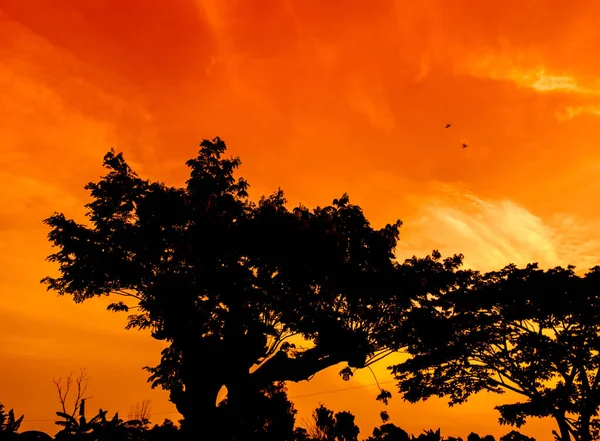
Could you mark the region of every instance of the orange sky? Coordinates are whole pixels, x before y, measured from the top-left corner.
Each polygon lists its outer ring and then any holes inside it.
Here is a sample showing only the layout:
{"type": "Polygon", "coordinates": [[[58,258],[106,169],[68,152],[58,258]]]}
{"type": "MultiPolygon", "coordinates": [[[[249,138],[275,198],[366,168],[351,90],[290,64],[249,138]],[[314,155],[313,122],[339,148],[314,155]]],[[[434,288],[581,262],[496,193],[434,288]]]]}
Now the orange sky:
{"type": "MultiPolygon", "coordinates": [[[[22,428],[55,431],[53,410],[58,410],[52,378],[86,367],[90,376],[91,409],[101,407],[124,414],[138,401],[150,398],[156,420],[177,417],[163,392],[150,390],[140,366],[158,363],[160,345],[142,333],[123,331],[125,317],[105,312],[101,301],[80,305],[46,292],[38,281],[55,269],[43,259],[51,252],[41,220],[56,210],[81,219],[87,197],[83,184],[100,176],[102,155],[113,145],[142,175],[179,186],[186,178],[185,160],[195,156],[200,139],[221,136],[243,161],[241,174],[250,181],[252,198],[283,187],[291,203],[326,204],[346,190],[377,227],[399,217],[404,221],[398,254],[401,258],[439,248],[442,253],[464,252],[468,265],[483,270],[538,260],[544,266],[572,263],[584,270],[599,263],[600,243],[595,233],[600,219],[600,207],[594,198],[600,189],[600,151],[597,147],[600,112],[599,3],[591,0],[478,2],[465,0],[377,1],[258,0],[234,1],[0,0],[0,185],[3,189],[0,215],[0,401],[27,416],[22,428]]],[[[440,426],[446,435],[467,435],[471,430],[498,436],[511,430],[497,427],[496,398],[483,395],[450,411],[441,399],[410,406],[395,395],[389,410],[393,422],[413,433],[440,426]]],[[[376,390],[368,387],[323,395],[307,395],[373,382],[368,372],[346,384],[340,380],[336,369],[319,374],[311,383],[289,386],[303,420],[321,402],[336,410],[349,409],[356,414],[364,436],[370,433],[383,407],[374,400],[376,390]]],[[[549,440],[549,422],[539,421],[525,426],[525,433],[549,440]]],[[[382,365],[377,371],[382,382],[390,379],[382,365]]]]}

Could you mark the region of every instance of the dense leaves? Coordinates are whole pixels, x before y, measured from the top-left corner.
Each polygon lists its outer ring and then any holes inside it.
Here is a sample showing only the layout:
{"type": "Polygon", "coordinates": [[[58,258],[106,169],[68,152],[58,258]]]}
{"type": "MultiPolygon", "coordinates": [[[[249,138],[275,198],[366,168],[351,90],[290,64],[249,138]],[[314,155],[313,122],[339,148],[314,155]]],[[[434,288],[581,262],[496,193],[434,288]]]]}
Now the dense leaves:
{"type": "Polygon", "coordinates": [[[5,433],[14,433],[18,431],[21,424],[23,420],[24,416],[22,414],[19,418],[15,418],[14,411],[15,410],[11,409],[7,412],[5,412],[4,407],[2,403],[0,403],[0,432],[5,433]]]}
{"type": "Polygon", "coordinates": [[[202,142],[198,157],[189,161],[190,177],[183,189],[141,179],[127,164],[122,155],[111,151],[103,158],[108,174],[86,186],[91,195],[87,224],[79,224],[58,212],[45,221],[50,228],[49,239],[58,250],[48,258],[59,265],[60,277],[47,277],[42,281],[58,293],[71,295],[77,303],[99,295],[123,296],[108,307],[114,311],[130,311],[128,328],[150,329],[153,337],[168,342],[158,366],[149,368],[153,385],[167,389],[178,409],[190,422],[217,421],[216,398],[221,387],[227,387],[230,412],[241,413],[245,398],[277,381],[301,381],[332,365],[348,363],[341,376],[348,380],[356,368],[363,368],[401,348],[400,323],[411,298],[432,290],[441,289],[462,259],[458,255],[453,262],[441,265],[438,255],[396,264],[393,253],[399,234],[400,220],[374,230],[358,206],[351,204],[346,194],[329,205],[310,210],[302,205],[290,210],[281,190],[254,203],[247,198],[248,182],[233,176],[240,163],[238,158],[224,159],[225,143],[217,138],[202,142]],[[310,341],[301,348],[288,341],[293,336],[310,341]]]}
{"type": "MultiPolygon", "coordinates": [[[[283,398],[279,382],[307,380],[322,370],[341,363],[340,377],[348,381],[357,369],[365,368],[394,352],[405,350],[412,357],[391,368],[404,398],[412,402],[445,395],[452,405],[463,403],[475,392],[515,392],[522,400],[498,406],[501,423],[520,427],[531,417],[552,417],[558,424],[557,440],[589,441],[600,437],[600,332],[600,267],[578,277],[571,266],[543,271],[533,264],[521,269],[513,265],[486,274],[461,268],[463,255],[443,259],[439,252],[398,263],[394,257],[401,221],[392,222],[380,229],[373,228],[360,208],[343,195],[324,208],[289,207],[281,189],[254,202],[248,198],[248,182],[234,175],[240,165],[240,158],[224,158],[226,147],[222,139],[204,140],[197,157],[187,162],[191,175],[182,188],[142,179],[128,166],[122,155],[111,151],[103,158],[107,174],[86,186],[91,196],[85,225],[57,213],[46,220],[56,252],[48,258],[59,265],[59,276],[42,280],[50,289],[79,301],[109,294],[113,299],[108,310],[129,312],[128,328],[148,329],[153,337],[166,342],[159,365],[147,368],[153,387],[163,387],[184,417],[183,430],[217,440],[217,435],[236,439],[269,427],[272,434],[290,427],[290,418],[253,414],[252,402],[259,408],[264,397],[280,402],[279,411],[293,413],[283,398]],[[223,386],[227,391],[227,401],[218,408],[217,397],[223,386]],[[227,422],[227,433],[217,429],[227,422]]],[[[317,415],[323,437],[355,439],[353,418],[321,409],[317,415]]],[[[385,420],[372,439],[390,439],[404,436],[385,420]]],[[[377,399],[387,404],[393,394],[381,389],[377,399]]],[[[426,432],[417,439],[441,439],[438,432],[426,432]]]]}
{"type": "Polygon", "coordinates": [[[595,268],[583,277],[575,275],[573,267],[541,270],[534,263],[522,268],[510,265],[499,271],[482,274],[471,272],[461,285],[414,308],[408,316],[412,329],[408,336],[408,351],[414,357],[391,368],[399,382],[400,391],[407,400],[414,402],[433,396],[448,396],[451,405],[464,402],[471,394],[484,390],[500,393],[511,391],[521,396],[523,401],[498,406],[501,423],[522,426],[528,417],[553,417],[559,425],[558,438],[562,440],[586,440],[597,439],[600,374],[600,301],[598,295],[600,287],[600,268],[595,268]]]}

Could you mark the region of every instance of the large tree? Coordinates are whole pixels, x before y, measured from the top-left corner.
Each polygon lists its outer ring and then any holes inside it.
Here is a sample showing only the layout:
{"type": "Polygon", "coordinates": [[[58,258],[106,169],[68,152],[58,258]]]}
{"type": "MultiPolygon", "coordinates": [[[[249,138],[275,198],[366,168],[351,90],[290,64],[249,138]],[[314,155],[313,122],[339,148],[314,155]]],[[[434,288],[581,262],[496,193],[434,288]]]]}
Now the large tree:
{"type": "Polygon", "coordinates": [[[400,220],[374,230],[359,207],[350,203],[346,194],[329,206],[311,210],[302,206],[289,210],[281,190],[255,203],[248,199],[248,182],[233,175],[240,164],[239,158],[223,158],[226,147],[222,140],[203,141],[197,157],[187,162],[192,174],[182,189],[140,178],[127,164],[122,155],[111,151],[103,158],[108,174],[86,186],[91,194],[87,224],[80,224],[58,212],[45,221],[51,228],[49,239],[59,250],[48,258],[60,264],[60,276],[44,278],[48,288],[71,296],[77,303],[99,295],[124,296],[109,306],[114,311],[136,309],[129,317],[129,328],[150,329],[154,338],[168,342],[158,366],[150,369],[153,386],[165,387],[193,433],[215,434],[217,396],[223,385],[227,387],[228,408],[240,422],[254,392],[278,381],[302,381],[326,368],[344,362],[349,366],[342,372],[347,379],[355,369],[364,367],[399,349],[393,337],[413,292],[447,283],[430,257],[397,264],[393,254],[399,234],[400,220]],[[298,349],[288,339],[299,335],[311,343],[298,349]]]}
{"type": "Polygon", "coordinates": [[[554,432],[556,439],[563,441],[600,439],[598,410],[600,400],[600,267],[595,267],[584,276],[575,275],[573,267],[542,270],[535,263],[522,268],[510,265],[501,270],[487,273],[467,272],[461,282],[445,293],[431,296],[414,307],[405,323],[407,348],[413,357],[391,369],[399,382],[399,388],[405,399],[414,402],[433,396],[449,396],[451,405],[465,402],[471,394],[484,390],[497,393],[511,391],[520,396],[522,401],[498,406],[501,423],[520,426],[530,417],[553,417],[558,425],[558,432],[554,432]]]}

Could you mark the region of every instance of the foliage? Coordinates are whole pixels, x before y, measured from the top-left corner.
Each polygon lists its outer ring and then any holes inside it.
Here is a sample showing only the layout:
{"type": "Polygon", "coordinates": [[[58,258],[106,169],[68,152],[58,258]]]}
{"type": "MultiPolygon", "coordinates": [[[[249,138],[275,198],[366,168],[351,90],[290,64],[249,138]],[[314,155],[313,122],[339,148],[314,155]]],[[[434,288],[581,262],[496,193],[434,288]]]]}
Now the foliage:
{"type": "Polygon", "coordinates": [[[500,441],[536,441],[534,438],[524,435],[517,431],[513,430],[500,438],[500,441]]]}
{"type": "MultiPolygon", "coordinates": [[[[321,404],[313,413],[312,422],[307,429],[296,426],[296,411],[292,403],[288,400],[285,386],[281,384],[274,384],[262,390],[250,405],[253,412],[242,432],[237,432],[233,438],[224,430],[219,434],[219,438],[237,440],[285,441],[358,441],[359,429],[354,420],[354,415],[348,411],[334,412],[321,404]]],[[[65,428],[56,434],[54,438],[42,432],[31,430],[19,433],[0,431],[0,440],[57,441],[183,441],[188,439],[179,427],[167,418],[162,424],[151,427],[147,419],[123,421],[116,412],[112,418],[107,418],[108,411],[100,410],[97,416],[87,422],[84,415],[77,419],[68,414],[57,412],[64,421],[60,421],[65,428]]],[[[385,423],[373,430],[373,435],[363,441],[462,441],[462,438],[442,437],[440,430],[427,430],[417,436],[409,434],[392,423],[385,423]]],[[[514,431],[501,438],[501,441],[536,441],[514,431]]],[[[467,441],[494,441],[492,436],[482,437],[472,433],[467,441]]],[[[223,409],[228,405],[225,399],[219,406],[223,409]]]]}
{"type": "Polygon", "coordinates": [[[399,427],[394,424],[390,423],[384,423],[379,427],[373,429],[373,435],[366,439],[366,441],[411,441],[411,438],[408,433],[399,427]]]}
{"type": "MultiPolygon", "coordinates": [[[[289,210],[281,190],[255,203],[248,200],[248,182],[233,175],[240,164],[239,158],[224,159],[225,143],[217,138],[203,141],[197,157],[187,162],[191,173],[183,189],[141,179],[127,164],[122,155],[111,151],[103,158],[108,174],[85,187],[91,192],[87,226],[56,213],[45,221],[50,228],[49,239],[58,250],[48,258],[59,265],[60,277],[42,279],[49,289],[72,296],[77,303],[101,295],[121,296],[122,300],[110,303],[109,310],[130,312],[128,328],[150,329],[153,337],[168,342],[158,366],[149,368],[153,386],[165,388],[193,431],[217,421],[216,398],[221,386],[227,386],[231,418],[241,421],[245,398],[277,381],[303,381],[332,365],[347,363],[341,374],[347,380],[355,370],[370,365],[400,348],[396,334],[411,297],[425,290],[442,289],[462,259],[459,255],[438,274],[439,255],[396,264],[393,253],[399,234],[400,220],[374,230],[359,207],[351,204],[346,194],[326,207],[310,210],[302,206],[289,210]],[[301,349],[286,341],[293,336],[300,336],[312,343],[301,349]]],[[[379,399],[387,403],[390,393],[382,390],[379,399]]]]}
{"type": "Polygon", "coordinates": [[[524,401],[498,406],[501,423],[521,427],[529,417],[552,417],[558,422],[560,434],[556,434],[557,439],[585,441],[597,438],[600,373],[600,268],[596,267],[582,277],[575,275],[573,267],[540,270],[535,263],[520,269],[513,265],[485,274],[466,272],[460,282],[447,292],[432,296],[413,308],[405,325],[408,350],[414,357],[391,368],[399,383],[399,388],[405,399],[414,402],[434,396],[448,396],[452,405],[464,402],[474,393],[484,390],[499,393],[511,391],[521,396],[524,401]]]}
{"type": "MultiPolygon", "coordinates": [[[[287,397],[287,390],[284,383],[277,383],[268,386],[248,397],[246,403],[248,410],[244,414],[244,421],[237,434],[238,439],[258,439],[266,441],[295,441],[300,434],[295,427],[295,418],[297,411],[287,397]]],[[[227,398],[219,404],[219,408],[224,411],[224,426],[229,426],[227,408],[229,404],[227,398]]]]}
{"type": "Polygon", "coordinates": [[[347,411],[343,411],[335,413],[331,410],[321,404],[313,413],[313,423],[309,430],[310,440],[319,441],[357,441],[360,430],[354,421],[354,415],[347,411]]]}
{"type": "Polygon", "coordinates": [[[0,433],[16,433],[19,429],[25,415],[21,415],[19,418],[15,418],[14,411],[15,410],[11,409],[7,412],[4,411],[4,405],[0,402],[0,433]]]}

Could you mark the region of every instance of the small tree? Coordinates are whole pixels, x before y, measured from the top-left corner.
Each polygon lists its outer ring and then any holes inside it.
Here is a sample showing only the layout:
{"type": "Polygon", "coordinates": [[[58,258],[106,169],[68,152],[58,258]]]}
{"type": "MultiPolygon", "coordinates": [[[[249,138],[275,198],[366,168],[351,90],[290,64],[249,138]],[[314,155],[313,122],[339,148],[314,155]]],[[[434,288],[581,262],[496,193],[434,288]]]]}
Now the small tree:
{"type": "Polygon", "coordinates": [[[10,433],[16,433],[19,429],[24,417],[22,414],[19,418],[15,418],[15,417],[13,408],[7,412],[4,411],[4,405],[0,402],[0,432],[5,434],[10,433]]]}
{"type": "Polygon", "coordinates": [[[266,441],[294,441],[301,438],[301,432],[294,428],[297,411],[287,395],[287,389],[284,383],[279,382],[268,386],[247,397],[246,404],[247,408],[240,425],[231,425],[228,419],[231,414],[228,408],[230,404],[227,398],[219,403],[219,408],[223,413],[223,431],[230,437],[226,439],[254,439],[266,441]]]}
{"type": "Polygon", "coordinates": [[[351,413],[347,411],[343,411],[335,413],[322,404],[313,412],[313,420],[308,430],[309,439],[317,441],[357,441],[360,431],[359,427],[355,424],[355,416],[351,413]]]}
{"type": "Polygon", "coordinates": [[[513,430],[500,438],[500,441],[536,441],[535,438],[529,437],[517,431],[513,430]]]}
{"type": "Polygon", "coordinates": [[[141,425],[146,426],[149,424],[149,420],[151,412],[150,400],[143,400],[142,402],[138,402],[133,406],[130,409],[128,416],[128,420],[131,422],[136,421],[140,423],[141,425]]]}
{"type": "Polygon", "coordinates": [[[365,441],[411,441],[411,438],[408,433],[399,427],[392,423],[385,423],[380,426],[373,429],[373,434],[365,441]]]}
{"type": "Polygon", "coordinates": [[[55,384],[61,408],[63,414],[68,414],[72,419],[79,412],[81,416],[84,412],[85,400],[86,400],[92,397],[86,395],[89,379],[84,368],[80,368],[79,376],[73,379],[73,373],[69,374],[63,382],[62,376],[57,379],[53,380],[54,384],[55,384]],[[70,400],[72,403],[68,404],[70,400]]]}
{"type": "Polygon", "coordinates": [[[171,420],[165,419],[161,425],[156,424],[146,433],[147,441],[162,441],[166,440],[175,441],[182,439],[181,431],[171,420]]]}

